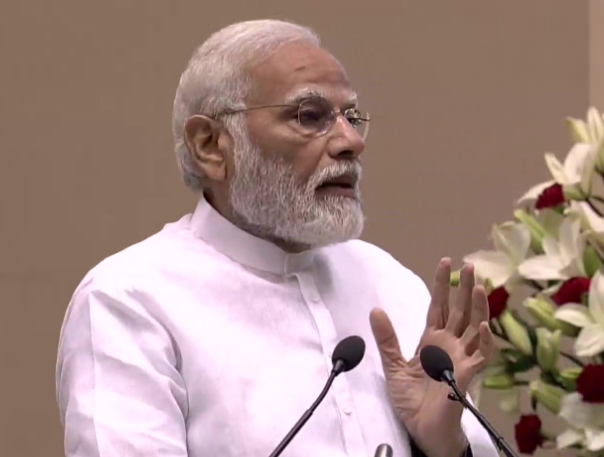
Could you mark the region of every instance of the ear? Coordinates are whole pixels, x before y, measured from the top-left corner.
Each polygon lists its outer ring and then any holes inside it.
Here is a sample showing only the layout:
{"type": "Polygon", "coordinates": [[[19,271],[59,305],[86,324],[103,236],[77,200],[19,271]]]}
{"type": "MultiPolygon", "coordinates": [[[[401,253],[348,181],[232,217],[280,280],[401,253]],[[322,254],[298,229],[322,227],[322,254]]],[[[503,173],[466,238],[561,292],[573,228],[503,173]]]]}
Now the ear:
{"type": "Polygon", "coordinates": [[[227,176],[227,161],[225,147],[231,142],[222,138],[226,133],[219,122],[203,115],[195,115],[188,119],[185,124],[184,131],[184,139],[190,156],[191,162],[202,177],[215,181],[224,181],[227,176]]]}

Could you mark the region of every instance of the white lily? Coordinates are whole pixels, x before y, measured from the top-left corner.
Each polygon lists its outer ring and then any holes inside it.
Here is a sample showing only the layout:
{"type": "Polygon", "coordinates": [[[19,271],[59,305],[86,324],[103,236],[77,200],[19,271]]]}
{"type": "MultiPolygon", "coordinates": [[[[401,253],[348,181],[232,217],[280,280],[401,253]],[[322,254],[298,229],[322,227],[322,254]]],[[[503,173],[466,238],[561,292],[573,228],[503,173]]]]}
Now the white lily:
{"type": "Polygon", "coordinates": [[[588,298],[588,307],[581,304],[567,304],[562,306],[554,312],[554,317],[561,321],[567,322],[581,329],[575,342],[575,353],[581,357],[587,357],[596,355],[604,350],[604,277],[599,270],[594,275],[591,280],[588,298]]]}
{"type": "Polygon", "coordinates": [[[546,164],[553,178],[554,179],[539,184],[533,187],[522,196],[517,203],[523,203],[529,201],[536,200],[541,193],[547,188],[556,183],[561,185],[567,198],[574,199],[582,199],[591,194],[593,172],[595,167],[597,148],[596,146],[588,143],[577,143],[570,150],[562,164],[553,153],[546,153],[545,158],[546,164]]]}
{"type": "Polygon", "coordinates": [[[521,204],[536,201],[543,191],[555,184],[556,184],[556,180],[548,180],[550,181],[543,182],[532,187],[524,194],[518,199],[517,204],[521,204]]]}
{"type": "Polygon", "coordinates": [[[595,165],[598,171],[604,171],[604,113],[600,113],[595,107],[591,107],[588,111],[586,121],[581,119],[569,118],[566,120],[573,138],[576,142],[587,143],[597,147],[596,161],[595,165]]]}
{"type": "Polygon", "coordinates": [[[464,261],[473,265],[477,276],[483,280],[488,280],[494,289],[505,285],[512,286],[521,279],[517,272],[518,266],[528,256],[531,239],[528,229],[520,223],[507,222],[502,224],[493,226],[490,236],[496,250],[481,250],[465,257],[464,261]]]}
{"type": "Polygon", "coordinates": [[[583,402],[580,394],[573,393],[565,396],[562,400],[559,416],[566,420],[572,427],[557,437],[557,445],[559,449],[570,446],[574,444],[583,444],[589,451],[598,451],[604,448],[604,405],[600,404],[592,404],[583,402]]]}
{"type": "Polygon", "coordinates": [[[542,242],[544,254],[533,257],[523,261],[518,267],[518,273],[525,278],[535,280],[563,280],[578,276],[585,276],[585,271],[583,263],[583,255],[585,248],[585,242],[581,234],[581,222],[578,218],[566,217],[559,226],[559,235],[557,239],[547,233],[542,242]]]}
{"type": "Polygon", "coordinates": [[[572,201],[566,213],[568,215],[579,217],[582,223],[582,227],[586,234],[593,237],[596,240],[604,247],[604,218],[598,215],[590,205],[583,201],[572,201]]]}

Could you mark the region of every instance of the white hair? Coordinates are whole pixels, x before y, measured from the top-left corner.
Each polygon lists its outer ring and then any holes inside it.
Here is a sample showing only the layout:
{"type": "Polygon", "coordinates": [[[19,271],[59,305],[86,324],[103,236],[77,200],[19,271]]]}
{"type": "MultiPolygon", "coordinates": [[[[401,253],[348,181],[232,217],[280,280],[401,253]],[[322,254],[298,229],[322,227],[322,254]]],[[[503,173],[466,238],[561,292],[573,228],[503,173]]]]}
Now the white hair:
{"type": "MultiPolygon", "coordinates": [[[[233,24],[222,29],[212,35],[200,46],[194,52],[181,76],[173,107],[172,127],[177,161],[185,185],[196,192],[202,189],[203,178],[193,166],[184,139],[184,124],[190,116],[201,114],[215,118],[225,111],[245,108],[245,102],[253,83],[250,79],[248,70],[251,65],[277,51],[282,45],[296,41],[319,47],[320,39],[313,30],[293,23],[279,20],[252,20],[233,24]]],[[[228,117],[224,119],[227,129],[237,128],[237,124],[228,117]]]]}

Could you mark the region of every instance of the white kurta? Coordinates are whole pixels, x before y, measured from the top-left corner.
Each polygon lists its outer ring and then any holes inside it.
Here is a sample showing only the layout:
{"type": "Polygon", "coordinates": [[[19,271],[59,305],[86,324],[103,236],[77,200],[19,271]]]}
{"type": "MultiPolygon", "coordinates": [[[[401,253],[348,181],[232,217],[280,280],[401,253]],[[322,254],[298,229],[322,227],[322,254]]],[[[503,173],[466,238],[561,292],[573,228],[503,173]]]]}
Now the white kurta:
{"type": "MultiPolygon", "coordinates": [[[[202,199],[194,213],[164,227],[159,233],[102,261],[85,276],[71,300],[61,332],[56,375],[57,398],[65,431],[65,451],[67,457],[267,457],[320,392],[331,370],[331,353],[339,340],[355,333],[368,343],[365,357],[357,369],[339,376],[322,404],[282,456],[287,457],[371,457],[379,443],[391,443],[396,457],[410,456],[407,433],[392,413],[386,393],[380,360],[369,326],[369,312],[375,306],[384,308],[394,322],[405,357],[412,357],[425,323],[430,294],[422,281],[388,254],[370,244],[357,240],[301,254],[290,254],[233,226],[202,199]]],[[[475,457],[497,455],[487,435],[473,418],[464,414],[463,423],[475,457]]]]}

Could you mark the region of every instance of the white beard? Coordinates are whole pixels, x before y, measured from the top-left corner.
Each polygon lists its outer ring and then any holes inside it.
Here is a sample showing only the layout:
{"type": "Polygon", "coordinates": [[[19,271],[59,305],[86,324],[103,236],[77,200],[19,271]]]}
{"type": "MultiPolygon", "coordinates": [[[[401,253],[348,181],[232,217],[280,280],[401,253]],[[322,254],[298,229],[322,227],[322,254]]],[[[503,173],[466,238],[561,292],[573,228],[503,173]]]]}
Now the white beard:
{"type": "Polygon", "coordinates": [[[362,232],[364,224],[364,216],[361,208],[359,182],[362,170],[358,161],[342,160],[330,167],[316,171],[306,184],[302,183],[291,167],[278,158],[274,159],[262,156],[261,150],[253,144],[246,129],[237,128],[230,129],[235,141],[235,173],[230,185],[230,201],[237,224],[258,237],[314,248],[335,244],[359,237],[362,232]],[[316,189],[320,184],[343,174],[351,174],[358,177],[355,187],[356,199],[332,195],[328,195],[323,198],[317,198],[316,189]]]}

